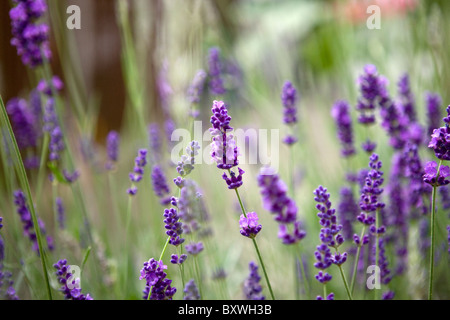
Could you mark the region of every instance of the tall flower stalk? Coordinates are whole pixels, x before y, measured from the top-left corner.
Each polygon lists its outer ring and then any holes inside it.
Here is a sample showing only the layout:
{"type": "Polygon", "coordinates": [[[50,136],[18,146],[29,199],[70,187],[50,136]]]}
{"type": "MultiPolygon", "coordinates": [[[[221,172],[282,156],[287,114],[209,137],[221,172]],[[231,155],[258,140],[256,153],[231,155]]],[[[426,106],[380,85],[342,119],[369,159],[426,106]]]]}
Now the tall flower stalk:
{"type": "MultiPolygon", "coordinates": [[[[245,172],[240,168],[238,168],[238,173],[231,170],[239,165],[238,157],[239,155],[239,149],[235,142],[234,137],[230,132],[234,129],[230,126],[231,118],[228,114],[227,107],[223,101],[213,101],[211,121],[212,127],[210,131],[212,135],[212,143],[211,154],[212,158],[216,163],[218,168],[224,171],[223,176],[222,176],[230,190],[234,190],[242,212],[243,218],[248,219],[248,215],[241,198],[238,188],[242,186],[243,182],[242,177],[245,172]]],[[[272,299],[275,300],[275,298],[260,250],[255,237],[250,237],[254,246],[256,252],[272,299]]]]}

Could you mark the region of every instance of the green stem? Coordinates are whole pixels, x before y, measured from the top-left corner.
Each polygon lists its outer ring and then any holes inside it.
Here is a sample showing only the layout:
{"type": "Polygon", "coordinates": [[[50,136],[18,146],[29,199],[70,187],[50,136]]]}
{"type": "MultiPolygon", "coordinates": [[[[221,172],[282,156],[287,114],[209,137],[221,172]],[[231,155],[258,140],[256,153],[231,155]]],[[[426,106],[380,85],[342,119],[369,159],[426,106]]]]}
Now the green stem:
{"type": "Polygon", "coordinates": [[[52,300],[52,295],[47,269],[47,265],[45,259],[45,254],[42,243],[42,237],[41,232],[35,210],[32,196],[31,191],[26,172],[20,152],[12,127],[8,117],[7,112],[2,98],[0,95],[1,112],[4,122],[7,126],[8,131],[13,144],[15,156],[18,164],[18,176],[21,183],[22,187],[24,187],[26,192],[29,204],[29,208],[33,222],[39,250],[39,255],[41,263],[49,299],[52,300]]]}
{"type": "Polygon", "coordinates": [[[343,280],[344,284],[349,300],[353,300],[352,294],[351,293],[349,289],[348,283],[346,279],[345,275],[342,269],[342,266],[338,266],[341,274],[341,276],[343,280]]]}
{"type": "Polygon", "coordinates": [[[126,218],[125,240],[124,257],[125,264],[124,283],[125,288],[127,284],[129,266],[128,251],[128,242],[129,230],[131,222],[131,216],[132,200],[132,196],[130,195],[128,199],[127,209],[126,218]]]}
{"type": "Polygon", "coordinates": [[[199,267],[198,262],[198,258],[196,255],[194,258],[194,263],[197,277],[198,281],[198,286],[200,298],[200,300],[203,299],[202,288],[202,283],[200,275],[199,267]]]}
{"type": "MultiPolygon", "coordinates": [[[[376,227],[376,250],[375,264],[378,269],[379,266],[379,236],[378,232],[380,220],[380,216],[379,209],[377,209],[376,212],[376,219],[375,223],[376,227]]],[[[378,291],[379,293],[379,289],[375,288],[375,291],[374,296],[375,300],[378,300],[379,296],[378,291]]]]}
{"type": "MultiPolygon", "coordinates": [[[[437,185],[433,186],[432,197],[432,201],[431,224],[431,239],[430,256],[429,279],[429,283],[428,300],[432,300],[433,288],[434,265],[434,258],[435,236],[435,230],[436,202],[436,197],[437,185]]],[[[436,180],[439,176],[440,168],[442,164],[443,160],[441,159],[438,166],[437,171],[436,180]]]]}
{"type": "Polygon", "coordinates": [[[356,280],[357,268],[360,256],[362,244],[362,242],[365,231],[366,226],[364,224],[363,227],[360,238],[360,244],[358,245],[357,252],[354,264],[353,275],[352,273],[351,290],[351,294],[352,296],[354,292],[355,280],[356,280]]]}
{"type": "MultiPolygon", "coordinates": [[[[259,259],[264,275],[272,300],[276,300],[275,299],[272,289],[266,270],[259,248],[255,239],[253,237],[252,241],[259,259]]],[[[246,211],[245,209],[239,193],[238,189],[234,189],[236,194],[244,217],[247,217],[246,211]]]]}

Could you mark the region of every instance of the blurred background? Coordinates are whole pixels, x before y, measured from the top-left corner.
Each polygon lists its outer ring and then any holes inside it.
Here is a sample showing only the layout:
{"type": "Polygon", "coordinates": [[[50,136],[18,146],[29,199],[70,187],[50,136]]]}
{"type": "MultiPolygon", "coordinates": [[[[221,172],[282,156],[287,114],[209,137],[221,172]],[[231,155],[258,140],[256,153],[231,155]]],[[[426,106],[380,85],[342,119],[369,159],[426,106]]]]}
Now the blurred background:
{"type": "MultiPolygon", "coordinates": [[[[320,85],[333,86],[337,83],[345,88],[328,88],[334,94],[333,98],[353,98],[356,77],[362,65],[369,62],[377,65],[383,74],[397,76],[403,72],[409,71],[417,89],[432,89],[437,85],[447,89],[449,82],[449,63],[445,57],[448,50],[448,22],[444,18],[450,6],[446,0],[380,0],[376,1],[336,0],[247,0],[175,1],[151,0],[129,0],[131,25],[141,70],[146,77],[147,107],[157,117],[162,116],[157,80],[161,72],[165,72],[170,84],[175,103],[184,92],[196,69],[205,67],[207,50],[211,46],[218,46],[227,58],[238,63],[235,67],[257,92],[265,90],[278,91],[282,80],[292,79],[304,95],[311,95],[320,85]],[[369,30],[365,24],[370,15],[365,11],[371,3],[381,7],[381,30],[369,30]]],[[[63,76],[63,71],[75,73],[80,85],[76,90],[83,104],[97,103],[100,109],[96,137],[104,137],[109,129],[120,127],[126,98],[121,63],[121,37],[117,23],[116,1],[63,0],[59,1],[49,0],[51,20],[54,24],[52,46],[55,58],[52,62],[56,74],[63,76]],[[81,7],[82,30],[69,30],[65,29],[66,9],[71,3],[81,7]]],[[[27,73],[10,42],[9,0],[0,3],[0,89],[5,100],[20,95],[29,85],[27,73]]],[[[447,92],[442,92],[445,101],[447,92]]]]}

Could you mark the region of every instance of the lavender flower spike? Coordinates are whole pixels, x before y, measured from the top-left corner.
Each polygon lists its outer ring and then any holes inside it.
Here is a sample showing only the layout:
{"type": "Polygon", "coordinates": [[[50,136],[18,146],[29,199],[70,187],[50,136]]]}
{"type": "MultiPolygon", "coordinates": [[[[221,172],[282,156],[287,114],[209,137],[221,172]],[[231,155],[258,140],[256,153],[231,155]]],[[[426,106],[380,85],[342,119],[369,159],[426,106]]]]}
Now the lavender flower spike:
{"type": "Polygon", "coordinates": [[[364,68],[364,74],[359,77],[358,82],[360,86],[360,91],[361,95],[358,101],[356,108],[360,113],[358,120],[361,124],[367,125],[375,123],[375,119],[374,110],[375,110],[378,96],[378,73],[377,68],[373,65],[368,64],[364,68]]]}
{"type": "Polygon", "coordinates": [[[106,144],[108,160],[105,166],[107,170],[114,170],[117,162],[118,162],[119,154],[120,136],[118,132],[113,130],[108,133],[106,144]]]}
{"type": "Polygon", "coordinates": [[[144,263],[144,266],[141,270],[141,275],[139,279],[141,280],[146,279],[146,286],[143,292],[144,294],[143,299],[148,300],[172,300],[172,298],[176,292],[176,288],[171,286],[172,280],[168,279],[166,273],[164,272],[167,268],[162,261],[157,262],[155,259],[151,258],[149,261],[144,263]]]}
{"type": "Polygon", "coordinates": [[[431,136],[431,140],[429,143],[428,147],[433,149],[437,158],[443,160],[450,160],[450,106],[446,108],[447,116],[443,119],[445,126],[435,129],[434,130],[431,136]]]}
{"type": "Polygon", "coordinates": [[[166,177],[160,166],[156,165],[153,168],[151,176],[152,178],[153,189],[155,193],[160,199],[161,204],[166,205],[170,203],[170,190],[166,180],[166,177]]]}
{"type": "Polygon", "coordinates": [[[258,272],[258,267],[255,262],[250,262],[249,265],[250,273],[249,277],[245,280],[243,289],[244,293],[245,296],[247,300],[265,300],[265,296],[262,293],[262,288],[260,284],[261,277],[260,276],[258,272]]]}
{"type": "Polygon", "coordinates": [[[189,88],[187,93],[189,102],[194,104],[195,103],[199,103],[202,95],[205,84],[205,82],[207,75],[205,71],[201,70],[198,70],[189,88]]]}
{"type": "Polygon", "coordinates": [[[350,113],[350,107],[347,101],[337,101],[334,105],[332,109],[332,115],[336,123],[337,127],[337,136],[340,141],[342,146],[341,153],[343,157],[348,157],[355,154],[355,149],[353,143],[353,134],[352,121],[350,113]]]}
{"type": "Polygon", "coordinates": [[[184,300],[200,300],[200,296],[198,288],[196,285],[194,280],[192,279],[187,282],[185,287],[183,291],[184,293],[184,300]]]}
{"type": "Polygon", "coordinates": [[[218,48],[211,48],[209,52],[208,65],[209,63],[209,89],[211,94],[217,96],[222,95],[226,93],[226,89],[225,89],[222,77],[222,67],[220,59],[220,52],[218,48]]]}
{"type": "Polygon", "coordinates": [[[32,1],[30,0],[14,0],[16,6],[10,10],[9,14],[11,19],[12,31],[13,38],[11,40],[11,44],[16,47],[18,55],[21,57],[23,64],[32,68],[39,66],[46,60],[51,59],[51,54],[49,42],[49,26],[43,23],[39,25],[36,21],[46,13],[47,9],[46,0],[40,0],[32,1]]]}
{"type": "Polygon", "coordinates": [[[297,123],[297,109],[296,105],[297,101],[297,91],[291,82],[287,81],[283,86],[282,93],[281,97],[284,109],[284,123],[287,125],[292,125],[297,123]]]}
{"type": "Polygon", "coordinates": [[[446,179],[446,178],[450,176],[450,168],[447,166],[440,166],[439,171],[439,175],[438,173],[437,166],[438,166],[436,162],[435,161],[431,161],[426,164],[424,169],[425,173],[423,176],[423,180],[424,182],[437,187],[449,184],[450,180],[446,179]]]}
{"type": "Polygon", "coordinates": [[[67,260],[64,259],[59,261],[52,266],[57,270],[56,273],[58,281],[62,286],[60,290],[63,293],[66,300],[94,300],[89,294],[85,295],[81,293],[80,279],[74,279],[74,275],[70,271],[70,265],[67,265],[67,260]]]}
{"type": "MultiPolygon", "coordinates": [[[[144,171],[144,169],[147,163],[147,150],[145,149],[140,149],[138,153],[138,155],[135,160],[135,166],[133,172],[129,174],[130,181],[133,183],[136,183],[141,181],[143,177],[144,171]]],[[[128,188],[128,193],[130,196],[134,196],[137,192],[137,187],[133,185],[129,190],[128,188]]]]}

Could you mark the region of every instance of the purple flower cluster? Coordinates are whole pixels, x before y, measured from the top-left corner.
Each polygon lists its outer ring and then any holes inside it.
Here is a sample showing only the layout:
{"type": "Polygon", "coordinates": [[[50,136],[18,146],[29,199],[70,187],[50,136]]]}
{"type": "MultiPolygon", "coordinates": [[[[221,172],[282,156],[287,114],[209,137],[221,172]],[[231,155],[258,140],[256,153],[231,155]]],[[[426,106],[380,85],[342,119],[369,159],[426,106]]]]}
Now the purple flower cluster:
{"type": "Polygon", "coordinates": [[[50,97],[47,101],[45,108],[44,115],[44,130],[50,135],[49,150],[50,152],[49,157],[50,161],[58,161],[60,158],[60,154],[65,148],[63,133],[60,126],[56,112],[55,107],[55,102],[54,98],[50,97]]]}
{"type": "Polygon", "coordinates": [[[382,237],[378,239],[379,253],[379,258],[378,262],[380,270],[380,279],[382,284],[387,284],[391,281],[392,277],[390,274],[391,272],[389,268],[389,264],[387,259],[385,245],[385,241],[382,237]]]}
{"type": "Polygon", "coordinates": [[[375,116],[374,111],[375,111],[378,99],[379,79],[377,68],[373,65],[366,65],[364,68],[364,73],[359,77],[358,82],[360,89],[361,96],[359,97],[356,108],[360,113],[358,120],[361,124],[367,125],[375,123],[375,116]]]}
{"type": "Polygon", "coordinates": [[[166,233],[170,238],[169,243],[175,246],[179,246],[186,240],[180,237],[183,233],[182,223],[180,222],[180,218],[176,209],[175,208],[171,208],[169,209],[165,209],[164,214],[164,221],[165,225],[166,233]]]}
{"type": "Polygon", "coordinates": [[[31,148],[36,147],[38,138],[38,129],[36,126],[36,119],[32,111],[28,107],[26,100],[22,99],[14,98],[9,101],[6,106],[7,112],[10,117],[13,129],[18,145],[21,150],[25,149],[29,147],[31,148]]]}
{"type": "Polygon", "coordinates": [[[450,160],[450,105],[447,109],[447,116],[443,120],[446,126],[435,129],[434,130],[431,136],[431,141],[429,142],[428,147],[433,149],[437,158],[443,160],[450,160]]]}
{"type": "Polygon", "coordinates": [[[193,301],[196,300],[200,300],[200,296],[198,288],[193,279],[192,279],[187,282],[185,287],[183,291],[184,295],[184,300],[189,300],[193,301]]]}
{"type": "Polygon", "coordinates": [[[297,91],[291,82],[287,81],[282,88],[282,92],[281,96],[282,102],[284,109],[284,116],[283,120],[286,125],[291,125],[296,124],[298,120],[297,117],[297,91]]]}
{"type": "Polygon", "coordinates": [[[188,256],[186,254],[182,254],[179,256],[175,254],[173,254],[172,253],[170,262],[173,264],[181,265],[186,261],[188,256]]]}
{"type": "MultiPolygon", "coordinates": [[[[8,271],[4,271],[4,267],[3,263],[4,259],[4,243],[2,237],[0,233],[0,299],[5,300],[19,300],[19,299],[14,288],[14,281],[10,278],[12,278],[12,274],[8,271]],[[5,291],[3,288],[6,284],[7,288],[5,291]]],[[[0,231],[3,227],[3,219],[4,218],[0,217],[0,231]]]]}
{"type": "Polygon", "coordinates": [[[190,254],[194,256],[196,256],[201,253],[204,249],[203,243],[201,242],[191,242],[185,246],[186,251],[190,254]]]}
{"type": "Polygon", "coordinates": [[[147,150],[145,149],[140,149],[136,158],[135,159],[135,166],[133,171],[129,175],[130,180],[133,184],[131,188],[129,188],[127,192],[131,196],[132,196],[136,195],[138,190],[136,186],[134,186],[134,183],[137,183],[141,181],[143,177],[144,171],[144,169],[147,164],[147,150]]]}
{"type": "Polygon", "coordinates": [[[379,86],[378,91],[379,97],[380,113],[382,120],[381,126],[387,131],[389,136],[391,145],[394,149],[398,150],[402,149],[405,145],[409,138],[409,133],[407,129],[408,125],[410,124],[407,116],[403,115],[398,105],[394,103],[390,97],[388,92],[387,87],[388,82],[386,78],[379,76],[379,86]]]}
{"type": "Polygon", "coordinates": [[[57,76],[53,76],[51,80],[49,81],[43,79],[38,83],[37,90],[43,94],[44,94],[50,97],[54,95],[54,91],[55,93],[60,91],[64,88],[64,84],[62,80],[57,76]]]}
{"type": "Polygon", "coordinates": [[[355,149],[353,143],[353,136],[352,119],[350,113],[350,107],[347,101],[337,101],[334,105],[332,109],[332,115],[336,123],[337,127],[337,134],[338,138],[341,143],[342,147],[341,152],[341,156],[348,157],[355,154],[355,149]]]}
{"type": "Polygon", "coordinates": [[[240,217],[239,224],[241,229],[240,231],[241,235],[252,239],[255,238],[262,228],[262,225],[258,223],[259,218],[256,212],[250,212],[245,216],[242,214],[240,217]]]}
{"type": "Polygon", "coordinates": [[[224,82],[222,78],[222,65],[220,59],[220,50],[214,47],[209,50],[208,64],[209,66],[209,90],[212,95],[219,96],[225,94],[226,90],[224,86],[224,82]]]}
{"type": "MultiPolygon", "coordinates": [[[[187,95],[188,97],[188,101],[193,104],[198,103],[199,103],[204,89],[205,83],[207,76],[206,72],[203,70],[198,70],[191,84],[188,89],[187,95]]],[[[192,116],[195,118],[194,114],[192,116]]]]}
{"type": "Polygon", "coordinates": [[[58,197],[57,199],[56,197],[55,203],[57,211],[57,219],[60,229],[65,229],[65,211],[62,199],[58,197]]]}
{"type": "Polygon", "coordinates": [[[108,160],[105,166],[107,170],[114,170],[119,158],[119,154],[120,136],[118,132],[113,130],[108,133],[106,141],[106,144],[108,160]]]}
{"type": "Polygon", "coordinates": [[[36,67],[42,64],[44,60],[49,60],[51,57],[51,53],[49,43],[49,26],[44,23],[39,24],[36,20],[42,17],[47,12],[47,6],[45,0],[14,0],[16,6],[10,10],[10,14],[13,37],[11,41],[11,44],[16,47],[18,55],[21,57],[23,64],[32,68],[36,67]]]}
{"type": "Polygon", "coordinates": [[[439,173],[438,170],[438,166],[436,162],[434,161],[430,161],[426,163],[424,170],[425,174],[423,176],[423,181],[433,186],[437,187],[449,184],[450,180],[446,179],[450,176],[450,168],[447,166],[440,166],[439,169],[439,173]]]}
{"type": "MultiPolygon", "coordinates": [[[[32,220],[31,214],[28,207],[26,203],[26,198],[24,193],[20,190],[14,192],[14,203],[17,209],[17,212],[20,216],[23,225],[24,235],[28,237],[32,243],[32,247],[35,252],[39,255],[39,247],[35,230],[34,224],[32,220]]],[[[53,239],[49,236],[46,237],[47,241],[48,249],[53,251],[53,239]]],[[[38,218],[39,227],[43,235],[45,235],[45,227],[43,222],[38,218]]]]}
{"type": "Polygon", "coordinates": [[[258,272],[258,267],[255,262],[250,262],[249,265],[250,274],[244,283],[243,290],[245,297],[248,300],[265,300],[265,296],[262,293],[262,288],[260,284],[261,278],[258,272]]]}
{"type": "Polygon", "coordinates": [[[416,122],[417,118],[415,107],[415,99],[410,87],[410,80],[408,74],[401,75],[401,77],[397,85],[398,87],[398,91],[400,100],[399,102],[404,115],[407,116],[410,123],[416,122]]]}
{"type": "Polygon", "coordinates": [[[337,208],[337,213],[341,222],[343,227],[342,231],[344,238],[349,239],[353,237],[353,228],[352,224],[356,218],[359,213],[359,209],[358,205],[355,200],[351,188],[347,187],[343,187],[340,191],[340,201],[337,208]]]}
{"type": "Polygon", "coordinates": [[[441,97],[438,94],[429,92],[426,95],[426,100],[427,126],[427,135],[431,135],[435,129],[439,127],[442,119],[441,107],[442,101],[441,97]]]}
{"type": "Polygon", "coordinates": [[[195,162],[195,158],[199,153],[200,147],[198,142],[196,141],[191,141],[186,149],[186,154],[181,156],[181,158],[177,165],[176,169],[178,173],[181,177],[179,178],[183,178],[189,175],[194,169],[195,162]]]}
{"type": "Polygon", "coordinates": [[[279,238],[281,238],[284,244],[294,244],[301,240],[306,236],[306,232],[301,229],[301,224],[297,220],[297,207],[294,200],[287,196],[287,187],[277,174],[270,168],[263,168],[258,177],[258,183],[263,200],[263,208],[275,215],[275,220],[280,223],[279,230],[279,238]],[[293,229],[292,233],[288,233],[287,226],[291,225],[293,229]]]}
{"type": "Polygon", "coordinates": [[[67,265],[67,260],[66,259],[58,261],[53,267],[57,270],[56,274],[58,282],[63,286],[59,289],[63,293],[66,300],[94,300],[89,294],[85,295],[81,293],[82,290],[80,286],[80,278],[75,279],[73,274],[71,273],[71,269],[70,265],[67,265]]]}
{"type": "MultiPolygon", "coordinates": [[[[297,116],[297,91],[291,82],[287,81],[283,87],[281,96],[282,102],[284,108],[283,115],[283,120],[286,125],[291,126],[295,125],[298,121],[297,116]]],[[[298,139],[295,135],[289,134],[282,140],[286,145],[290,146],[296,143],[298,139]]]]}
{"type": "Polygon", "coordinates": [[[383,172],[381,171],[382,163],[377,154],[373,154],[370,158],[369,166],[370,170],[367,174],[364,187],[363,187],[359,205],[362,212],[358,215],[357,220],[362,223],[366,225],[373,225],[375,222],[375,217],[371,213],[375,212],[376,210],[384,207],[384,203],[379,202],[379,196],[382,194],[383,190],[380,186],[384,183],[383,172]]]}
{"type": "Polygon", "coordinates": [[[153,189],[158,198],[159,198],[162,205],[166,205],[170,203],[170,191],[169,187],[167,183],[166,177],[163,171],[159,165],[155,165],[152,170],[151,176],[152,180],[153,189]]]}
{"type": "Polygon", "coordinates": [[[144,294],[143,299],[148,300],[171,300],[176,292],[176,288],[171,286],[172,280],[168,279],[166,273],[164,272],[167,268],[162,261],[157,261],[152,258],[147,262],[145,262],[143,267],[140,272],[141,273],[140,280],[146,279],[146,286],[143,292],[144,294]]]}

